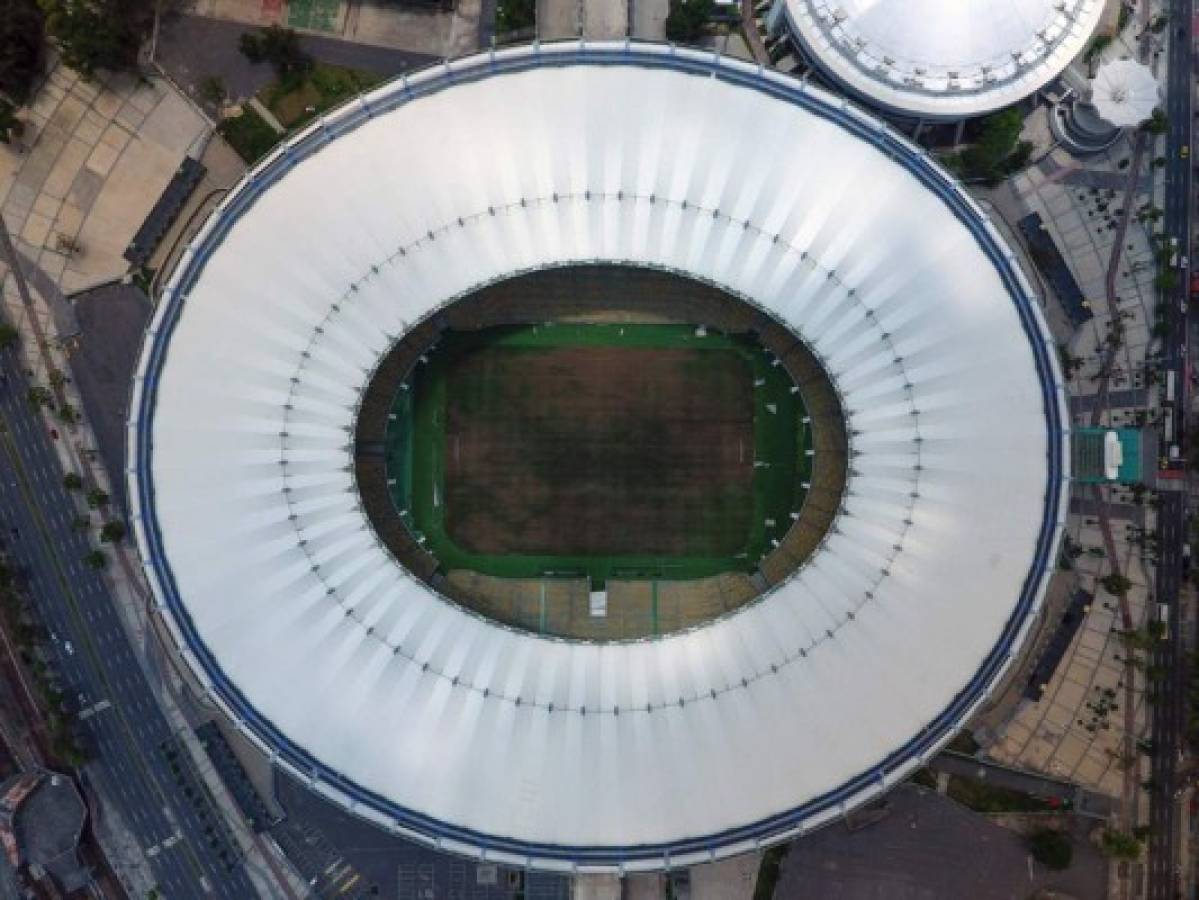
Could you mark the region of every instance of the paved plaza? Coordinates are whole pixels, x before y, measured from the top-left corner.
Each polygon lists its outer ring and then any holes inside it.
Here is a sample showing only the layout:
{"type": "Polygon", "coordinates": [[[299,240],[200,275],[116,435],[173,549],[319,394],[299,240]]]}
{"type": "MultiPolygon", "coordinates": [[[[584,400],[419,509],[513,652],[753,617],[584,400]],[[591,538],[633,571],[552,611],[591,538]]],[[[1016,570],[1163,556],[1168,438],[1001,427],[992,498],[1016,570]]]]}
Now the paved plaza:
{"type": "MultiPolygon", "coordinates": [[[[1126,651],[1117,598],[1102,587],[1099,580],[1112,571],[1108,548],[1091,502],[1073,502],[1067,528],[1077,556],[1061,575],[1069,592],[1080,588],[1095,594],[1093,603],[1039,702],[1021,701],[1001,724],[987,732],[996,739],[987,751],[995,761],[1073,781],[1113,797],[1121,796],[1128,766],[1141,767],[1147,758],[1124,758],[1126,651]]],[[[988,198],[1009,224],[1030,213],[1038,213],[1066,259],[1095,318],[1072,331],[1051,292],[1034,270],[1033,277],[1047,304],[1047,314],[1057,340],[1070,355],[1082,361],[1070,382],[1072,417],[1076,425],[1091,425],[1099,383],[1099,354],[1113,324],[1106,299],[1107,272],[1128,182],[1131,140],[1126,136],[1104,153],[1078,160],[1059,148],[1049,150],[988,198]]],[[[1108,408],[1099,425],[1138,427],[1138,406],[1155,398],[1144,374],[1152,355],[1156,271],[1148,226],[1133,214],[1128,228],[1114,288],[1124,336],[1110,384],[1108,408]]],[[[1155,526],[1151,494],[1136,498],[1128,488],[1108,489],[1106,499],[1124,514],[1112,519],[1114,546],[1121,572],[1133,583],[1127,594],[1134,625],[1142,630],[1148,620],[1153,580],[1150,559],[1142,535],[1155,526]]],[[[1150,165],[1157,153],[1152,142],[1143,161],[1133,211],[1163,203],[1161,169],[1150,165]]],[[[1150,718],[1143,665],[1134,671],[1135,733],[1138,737],[1149,733],[1150,718]]],[[[1044,107],[1031,118],[1026,134],[1047,144],[1048,112],[1044,107]]],[[[1105,52],[1110,56],[1130,55],[1132,27],[1105,52]]],[[[1043,627],[1051,631],[1059,624],[1051,614],[1043,627]]]]}
{"type": "Polygon", "coordinates": [[[122,254],[188,152],[197,149],[209,126],[198,111],[161,80],[139,81],[132,75],[111,76],[99,84],[86,81],[64,66],[55,65],[28,113],[27,128],[18,147],[0,147],[0,208],[25,260],[66,295],[121,277],[130,268],[122,254]]]}

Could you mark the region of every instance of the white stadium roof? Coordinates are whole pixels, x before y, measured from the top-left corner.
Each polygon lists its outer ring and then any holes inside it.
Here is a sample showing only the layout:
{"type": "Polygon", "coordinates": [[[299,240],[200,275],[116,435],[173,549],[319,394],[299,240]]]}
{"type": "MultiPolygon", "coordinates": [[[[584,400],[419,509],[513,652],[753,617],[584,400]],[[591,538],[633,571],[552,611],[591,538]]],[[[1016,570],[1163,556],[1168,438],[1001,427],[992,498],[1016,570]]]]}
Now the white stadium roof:
{"type": "Polygon", "coordinates": [[[844,101],[780,75],[710,54],[651,45],[568,42],[459,59],[384,86],[326,117],[267,158],[222,202],[177,265],[148,331],[130,408],[130,483],[137,542],[165,618],[188,663],[234,721],[280,765],[360,815],[452,850],[539,867],[658,868],[739,852],[832,820],[904,777],[948,740],[993,689],[1020,648],[1055,564],[1068,479],[1067,421],[1053,345],[1030,288],[988,217],[919,149],[844,101]],[[728,617],[665,638],[598,644],[542,637],[497,625],[441,598],[398,566],[365,519],[354,485],[352,435],[357,404],[374,366],[404,331],[444,303],[511,274],[575,261],[665,267],[715,284],[774,313],[822,357],[847,409],[852,451],[845,506],[823,545],[787,583],[728,617]]]}
{"type": "Polygon", "coordinates": [[[1029,96],[1053,79],[1083,50],[1099,22],[1105,0],[782,0],[791,31],[820,68],[841,84],[882,107],[903,114],[932,119],[959,119],[1002,108],[1029,96]]]}

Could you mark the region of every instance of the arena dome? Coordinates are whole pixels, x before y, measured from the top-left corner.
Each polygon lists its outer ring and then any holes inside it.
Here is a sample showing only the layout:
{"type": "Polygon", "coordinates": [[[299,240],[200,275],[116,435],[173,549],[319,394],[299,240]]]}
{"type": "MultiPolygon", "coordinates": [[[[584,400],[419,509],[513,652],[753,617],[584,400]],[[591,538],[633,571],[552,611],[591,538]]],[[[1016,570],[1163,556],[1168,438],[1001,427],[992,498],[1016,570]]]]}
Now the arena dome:
{"type": "Polygon", "coordinates": [[[174,270],[149,327],[133,390],[128,452],[132,523],[157,604],[188,666],[233,723],[280,768],[378,826],[460,853],[542,869],[636,870],[680,866],[754,849],[835,820],[905,778],[946,743],[1003,679],[1042,602],[1064,524],[1068,471],[1067,418],[1054,347],[1031,289],[988,216],[920,149],[845,101],[776,73],[707,53],[655,45],[567,43],[509,49],[449,62],[382,86],[312,124],[257,165],[211,215],[174,270]],[[813,350],[840,393],[851,443],[843,506],[820,546],[787,581],[734,613],[666,637],[605,643],[548,638],[496,624],[444,599],[398,564],[367,522],[354,480],[351,437],[363,386],[394,342],[458,297],[512,275],[570,263],[615,263],[673,271],[718,287],[777,317],[813,350]]]}
{"type": "Polygon", "coordinates": [[[914,118],[955,120],[985,113],[1016,103],[1045,86],[1085,49],[1102,16],[1104,0],[831,0],[781,0],[789,27],[810,60],[834,81],[884,109],[914,118]]]}

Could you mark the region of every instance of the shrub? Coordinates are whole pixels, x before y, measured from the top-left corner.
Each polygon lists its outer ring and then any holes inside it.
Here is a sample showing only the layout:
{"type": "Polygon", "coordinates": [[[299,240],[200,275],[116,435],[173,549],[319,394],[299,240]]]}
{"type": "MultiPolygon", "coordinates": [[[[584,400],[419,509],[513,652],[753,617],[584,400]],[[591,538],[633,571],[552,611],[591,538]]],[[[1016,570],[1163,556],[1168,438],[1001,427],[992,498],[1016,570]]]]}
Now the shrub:
{"type": "Polygon", "coordinates": [[[1132,835],[1118,830],[1108,828],[1101,834],[1100,848],[1106,855],[1114,859],[1126,861],[1135,861],[1141,856],[1142,842],[1132,835]]]}
{"type": "Polygon", "coordinates": [[[256,113],[250,107],[245,107],[241,115],[223,120],[218,130],[240,156],[248,163],[253,164],[273,148],[280,136],[256,113]]]}
{"type": "Polygon", "coordinates": [[[226,98],[227,92],[222,79],[218,76],[214,76],[210,75],[201,80],[199,87],[199,91],[203,99],[215,105],[219,104],[226,98]]]}

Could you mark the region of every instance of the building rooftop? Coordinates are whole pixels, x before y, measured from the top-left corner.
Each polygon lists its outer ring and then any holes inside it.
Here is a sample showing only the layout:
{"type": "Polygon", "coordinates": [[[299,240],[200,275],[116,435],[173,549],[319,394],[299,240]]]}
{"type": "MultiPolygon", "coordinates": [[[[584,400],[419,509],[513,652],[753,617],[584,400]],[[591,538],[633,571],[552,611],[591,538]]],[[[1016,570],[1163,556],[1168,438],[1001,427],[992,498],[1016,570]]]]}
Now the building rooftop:
{"type": "Polygon", "coordinates": [[[1102,16],[1104,0],[818,0],[785,0],[786,15],[792,31],[812,59],[832,78],[864,98],[891,111],[918,118],[959,119],[1002,108],[1033,94],[1057,75],[1084,49],[1102,16]]]}
{"type": "Polygon", "coordinates": [[[910,774],[971,716],[1020,650],[1056,559],[1069,472],[1065,409],[1054,345],[1013,255],[979,207],[919,149],[838,97],[758,67],[679,47],[574,42],[508,49],[446,63],[383,86],[290,139],[231,192],[193,241],[155,310],[131,399],[130,492],[138,547],[182,653],[219,704],[278,765],[360,816],[451,850],[534,868],[664,868],[736,853],[833,821],[910,774]],[[774,316],[811,348],[838,389],[852,438],[847,489],[829,534],[793,578],[733,614],[663,638],[600,643],[532,635],[467,612],[403,570],[370,528],[352,475],[355,411],[372,371],[398,338],[451,300],[513,274],[567,263],[604,262],[669,269],[724,289],[774,316]]]}
{"type": "Polygon", "coordinates": [[[90,881],[90,875],[77,856],[76,851],[86,815],[86,808],[76,786],[70,778],[56,773],[26,772],[11,778],[0,787],[0,825],[10,852],[16,852],[18,859],[12,861],[46,870],[67,893],[83,887],[90,881]]]}

